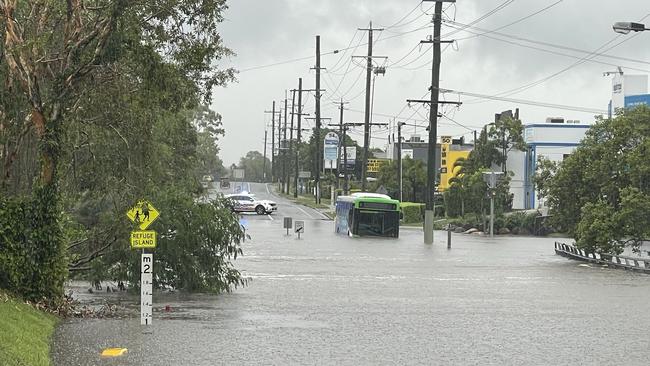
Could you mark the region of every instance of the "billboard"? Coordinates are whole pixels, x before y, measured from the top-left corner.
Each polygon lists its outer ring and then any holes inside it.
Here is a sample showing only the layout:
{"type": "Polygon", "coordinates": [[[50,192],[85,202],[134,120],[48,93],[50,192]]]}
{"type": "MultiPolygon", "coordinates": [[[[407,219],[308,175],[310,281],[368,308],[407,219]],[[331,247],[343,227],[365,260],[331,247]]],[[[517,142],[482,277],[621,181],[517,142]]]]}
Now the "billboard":
{"type": "Polygon", "coordinates": [[[355,167],[356,159],[356,146],[347,146],[345,150],[347,150],[347,161],[344,161],[343,150],[341,151],[341,155],[340,166],[344,166],[344,162],[347,162],[347,169],[352,171],[355,167]]]}
{"type": "Polygon", "coordinates": [[[337,133],[329,132],[325,137],[323,147],[324,167],[333,169],[337,167],[338,147],[339,143],[339,139],[337,133]]]}

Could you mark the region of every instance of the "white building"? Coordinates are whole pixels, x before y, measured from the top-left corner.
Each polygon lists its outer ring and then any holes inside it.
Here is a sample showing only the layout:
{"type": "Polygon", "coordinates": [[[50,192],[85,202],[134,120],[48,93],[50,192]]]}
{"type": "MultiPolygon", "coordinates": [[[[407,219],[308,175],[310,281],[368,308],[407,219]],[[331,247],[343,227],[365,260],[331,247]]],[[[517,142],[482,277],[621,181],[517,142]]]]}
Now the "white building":
{"type": "Polygon", "coordinates": [[[512,151],[508,154],[507,169],[514,173],[511,182],[511,192],[513,196],[513,209],[539,209],[545,207],[544,202],[540,200],[534,187],[533,180],[536,171],[538,158],[543,157],[558,162],[562,161],[573,152],[583,138],[590,125],[584,124],[579,124],[579,121],[565,121],[561,118],[547,119],[546,123],[524,125],[524,139],[528,146],[527,151],[512,151]]]}

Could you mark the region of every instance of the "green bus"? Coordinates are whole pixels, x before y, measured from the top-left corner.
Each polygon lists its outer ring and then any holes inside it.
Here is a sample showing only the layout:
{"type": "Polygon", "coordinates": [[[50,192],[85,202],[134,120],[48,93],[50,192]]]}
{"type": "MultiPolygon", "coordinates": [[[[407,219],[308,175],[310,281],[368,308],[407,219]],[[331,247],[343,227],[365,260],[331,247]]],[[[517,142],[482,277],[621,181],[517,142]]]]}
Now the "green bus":
{"type": "Polygon", "coordinates": [[[397,238],[399,234],[400,210],[400,203],[386,195],[373,193],[354,193],[348,196],[339,196],[336,201],[336,210],[335,229],[336,233],[352,236],[367,236],[388,237],[397,238]]]}

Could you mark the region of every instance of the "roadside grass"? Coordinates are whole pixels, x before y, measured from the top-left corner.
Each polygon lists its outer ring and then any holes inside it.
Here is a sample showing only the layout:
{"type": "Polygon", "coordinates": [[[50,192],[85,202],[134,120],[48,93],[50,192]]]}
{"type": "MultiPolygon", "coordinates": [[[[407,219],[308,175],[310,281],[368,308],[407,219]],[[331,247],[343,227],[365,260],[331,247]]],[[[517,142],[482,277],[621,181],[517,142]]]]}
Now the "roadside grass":
{"type": "Polygon", "coordinates": [[[23,303],[0,290],[0,365],[31,366],[43,366],[50,365],[50,342],[58,319],[54,316],[40,311],[29,305],[23,303]]]}
{"type": "Polygon", "coordinates": [[[277,194],[284,198],[292,201],[299,204],[315,209],[319,210],[330,209],[330,206],[321,202],[321,204],[316,204],[313,196],[302,195],[298,195],[298,198],[294,198],[293,194],[286,194],[276,191],[277,194]]]}

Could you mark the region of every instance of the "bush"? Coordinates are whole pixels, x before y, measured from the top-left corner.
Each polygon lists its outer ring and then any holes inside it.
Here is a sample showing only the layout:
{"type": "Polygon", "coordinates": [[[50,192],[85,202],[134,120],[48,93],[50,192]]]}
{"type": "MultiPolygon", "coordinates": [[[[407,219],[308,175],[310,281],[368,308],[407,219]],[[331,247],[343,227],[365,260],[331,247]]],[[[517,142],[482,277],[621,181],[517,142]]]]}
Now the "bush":
{"type": "Polygon", "coordinates": [[[420,203],[404,202],[400,204],[400,206],[402,213],[402,223],[416,223],[424,221],[424,217],[425,205],[420,203]]]}
{"type": "Polygon", "coordinates": [[[0,199],[0,287],[32,301],[40,301],[44,299],[59,300],[63,294],[63,287],[67,272],[67,264],[65,256],[65,246],[64,239],[60,225],[60,211],[58,207],[55,188],[37,188],[31,197],[5,198],[0,199]]]}

